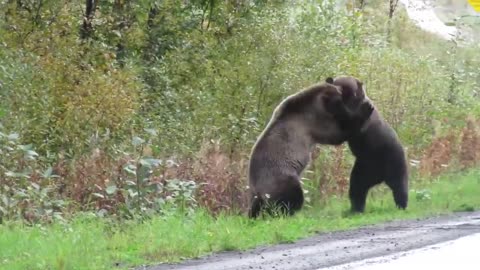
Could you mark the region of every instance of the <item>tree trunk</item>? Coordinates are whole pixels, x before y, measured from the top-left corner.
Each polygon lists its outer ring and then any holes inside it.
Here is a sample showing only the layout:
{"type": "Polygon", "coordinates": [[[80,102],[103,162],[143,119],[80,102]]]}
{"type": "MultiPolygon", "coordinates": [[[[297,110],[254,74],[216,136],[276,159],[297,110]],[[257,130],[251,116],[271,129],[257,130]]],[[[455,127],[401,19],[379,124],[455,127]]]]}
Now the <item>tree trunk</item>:
{"type": "Polygon", "coordinates": [[[399,0],[389,0],[389,19],[391,20],[393,17],[395,11],[398,5],[399,0]]]}
{"type": "Polygon", "coordinates": [[[362,8],[364,8],[366,3],[365,0],[359,0],[359,9],[362,10],[364,9],[362,8]]]}
{"type": "Polygon", "coordinates": [[[86,0],[86,7],[82,26],[80,32],[80,38],[85,39],[90,38],[93,32],[92,22],[96,8],[97,4],[97,0],[86,0]]]}
{"type": "Polygon", "coordinates": [[[399,0],[389,0],[389,12],[388,16],[387,35],[387,42],[390,43],[391,41],[391,34],[392,28],[391,30],[392,24],[392,19],[396,9],[398,5],[399,0]]]}

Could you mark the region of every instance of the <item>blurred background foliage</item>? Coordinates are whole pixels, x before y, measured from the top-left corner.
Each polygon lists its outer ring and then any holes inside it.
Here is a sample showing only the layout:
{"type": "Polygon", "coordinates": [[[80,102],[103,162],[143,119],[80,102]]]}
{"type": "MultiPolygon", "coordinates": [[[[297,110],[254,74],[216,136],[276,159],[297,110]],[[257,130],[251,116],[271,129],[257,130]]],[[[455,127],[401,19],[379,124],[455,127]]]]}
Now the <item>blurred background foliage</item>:
{"type": "MultiPolygon", "coordinates": [[[[173,201],[172,208],[202,206],[213,211],[243,211],[246,205],[246,166],[251,147],[269,119],[274,108],[284,97],[329,76],[354,75],[366,83],[368,95],[391,125],[397,130],[412,162],[412,173],[434,174],[466,164],[474,167],[480,159],[467,151],[474,152],[479,137],[476,116],[480,114],[480,56],[478,43],[459,46],[459,38],[447,42],[419,29],[409,19],[401,5],[391,12],[388,0],[357,1],[217,0],[112,0],[104,1],[2,0],[0,4],[0,115],[2,147],[0,153],[0,218],[25,218],[29,221],[47,220],[80,210],[93,210],[99,213],[131,217],[137,214],[161,212],[168,208],[166,202],[173,201]]],[[[346,191],[352,159],[347,148],[322,146],[305,177],[307,192],[316,200],[346,191]]]]}

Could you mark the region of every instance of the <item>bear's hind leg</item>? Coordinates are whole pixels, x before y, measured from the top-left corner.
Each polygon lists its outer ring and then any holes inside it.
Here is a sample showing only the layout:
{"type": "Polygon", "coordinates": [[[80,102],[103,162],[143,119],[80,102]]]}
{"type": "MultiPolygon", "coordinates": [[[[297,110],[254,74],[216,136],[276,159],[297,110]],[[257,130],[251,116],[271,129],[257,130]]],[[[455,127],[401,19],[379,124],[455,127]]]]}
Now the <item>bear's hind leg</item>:
{"type": "Polygon", "coordinates": [[[397,153],[392,153],[389,157],[387,163],[385,174],[385,182],[389,187],[392,191],[395,203],[398,208],[402,209],[406,209],[408,204],[408,170],[407,166],[403,152],[399,151],[397,153]]]}
{"type": "Polygon", "coordinates": [[[302,208],[304,201],[304,197],[303,190],[301,186],[300,182],[297,177],[293,176],[289,176],[282,183],[275,194],[271,194],[270,200],[273,204],[274,211],[277,211],[279,214],[292,216],[293,215],[302,208]]]}
{"type": "Polygon", "coordinates": [[[368,165],[361,162],[357,159],[354,164],[353,168],[351,172],[350,179],[349,196],[351,204],[351,212],[364,212],[367,197],[369,189],[376,184],[375,175],[371,173],[371,171],[368,165]]]}
{"type": "Polygon", "coordinates": [[[284,209],[283,213],[287,214],[291,216],[302,208],[304,201],[304,196],[303,191],[299,183],[298,186],[292,187],[292,188],[288,194],[286,194],[287,196],[281,198],[278,202],[282,204],[284,209]]]}
{"type": "Polygon", "coordinates": [[[391,175],[387,177],[386,183],[392,191],[395,203],[398,208],[402,209],[406,209],[408,204],[408,184],[407,180],[406,175],[399,175],[393,176],[391,175]]]}
{"type": "Polygon", "coordinates": [[[257,218],[260,213],[261,209],[262,211],[263,205],[264,203],[262,199],[256,196],[252,196],[251,204],[250,209],[248,215],[249,218],[253,219],[257,218]]]}

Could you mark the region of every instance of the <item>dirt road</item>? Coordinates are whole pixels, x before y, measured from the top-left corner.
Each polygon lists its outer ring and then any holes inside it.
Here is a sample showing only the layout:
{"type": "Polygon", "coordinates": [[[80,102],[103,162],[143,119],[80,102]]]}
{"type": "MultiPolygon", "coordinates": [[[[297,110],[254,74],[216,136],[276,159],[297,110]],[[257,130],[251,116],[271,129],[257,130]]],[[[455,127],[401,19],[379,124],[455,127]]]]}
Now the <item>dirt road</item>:
{"type": "Polygon", "coordinates": [[[290,244],[284,244],[276,246],[259,248],[244,252],[226,252],[184,262],[180,264],[166,264],[155,266],[136,268],[146,270],[164,270],[168,269],[185,270],[248,270],[253,269],[300,270],[319,269],[357,262],[366,259],[390,255],[456,239],[473,234],[480,233],[480,212],[468,212],[420,220],[402,221],[397,221],[379,225],[365,227],[357,230],[328,233],[319,235],[290,244]]]}

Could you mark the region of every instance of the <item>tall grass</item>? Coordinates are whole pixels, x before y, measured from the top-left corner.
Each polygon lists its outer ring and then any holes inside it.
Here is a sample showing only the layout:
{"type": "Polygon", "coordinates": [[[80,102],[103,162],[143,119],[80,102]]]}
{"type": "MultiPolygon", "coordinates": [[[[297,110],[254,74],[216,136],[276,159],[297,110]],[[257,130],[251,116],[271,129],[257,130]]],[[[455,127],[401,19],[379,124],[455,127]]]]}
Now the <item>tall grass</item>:
{"type": "Polygon", "coordinates": [[[451,174],[447,176],[431,179],[427,182],[414,179],[410,193],[410,203],[408,209],[404,211],[396,209],[391,195],[384,186],[376,187],[369,197],[365,214],[351,216],[346,214],[349,204],[345,197],[332,198],[323,204],[310,209],[303,210],[293,217],[251,221],[244,216],[221,214],[213,218],[207,211],[196,211],[194,215],[175,214],[163,217],[157,217],[143,222],[132,221],[121,224],[87,214],[78,216],[70,222],[62,224],[58,223],[47,226],[26,226],[13,222],[0,225],[0,269],[100,269],[125,268],[146,263],[171,262],[224,250],[240,250],[262,245],[290,242],[317,232],[356,228],[363,225],[391,220],[416,218],[455,211],[469,211],[480,208],[479,189],[480,172],[477,170],[464,173],[451,174]]]}

